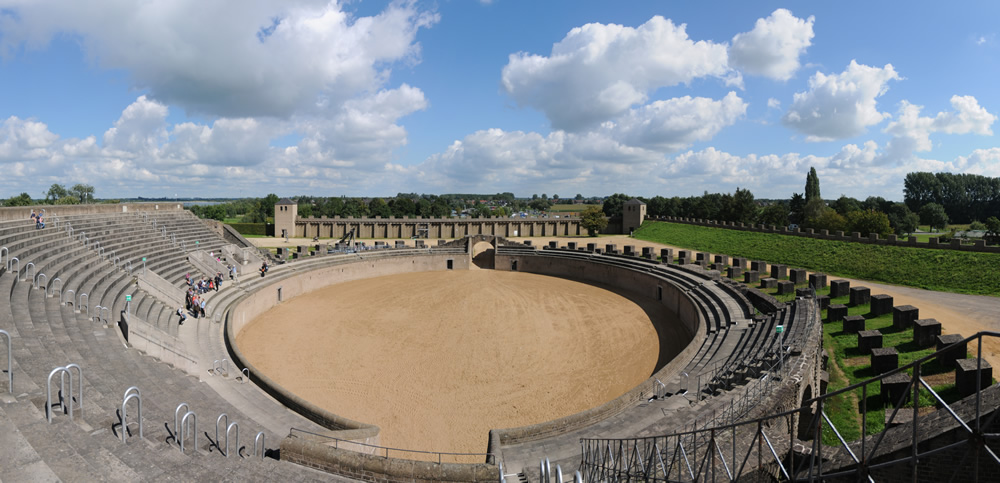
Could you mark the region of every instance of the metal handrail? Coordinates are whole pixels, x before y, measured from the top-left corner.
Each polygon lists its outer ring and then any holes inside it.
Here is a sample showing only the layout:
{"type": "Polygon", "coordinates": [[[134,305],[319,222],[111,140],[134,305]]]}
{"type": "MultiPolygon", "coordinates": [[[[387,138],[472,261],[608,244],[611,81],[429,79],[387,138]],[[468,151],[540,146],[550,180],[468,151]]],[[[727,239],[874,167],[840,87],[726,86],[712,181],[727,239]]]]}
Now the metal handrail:
{"type": "Polygon", "coordinates": [[[182,402],[176,407],[175,412],[174,421],[174,425],[173,429],[175,438],[180,445],[179,431],[181,414],[182,408],[185,414],[190,410],[189,404],[182,402]]]}
{"type": "Polygon", "coordinates": [[[194,452],[198,452],[197,445],[197,419],[196,414],[192,411],[187,411],[181,420],[180,432],[178,435],[180,442],[180,449],[181,453],[185,452],[184,448],[185,434],[190,432],[194,446],[194,452]],[[193,424],[193,431],[187,431],[189,417],[193,424]]]}
{"type": "Polygon", "coordinates": [[[83,305],[84,298],[88,299],[87,300],[87,312],[89,317],[89,295],[86,293],[81,293],[77,295],[77,304],[75,308],[76,312],[80,312],[83,305]]]}
{"type": "Polygon", "coordinates": [[[48,283],[46,287],[47,295],[50,297],[54,295],[55,287],[58,281],[59,287],[60,297],[62,293],[62,282],[61,278],[57,277],[52,280],[52,281],[48,283]]]}
{"type": "Polygon", "coordinates": [[[6,338],[7,346],[7,356],[8,392],[13,395],[13,379],[12,356],[12,342],[11,335],[5,330],[0,330],[0,334],[6,338]]]}
{"type": "Polygon", "coordinates": [[[24,272],[25,281],[32,280],[37,273],[36,266],[34,262],[28,262],[25,267],[24,272]],[[30,268],[32,271],[30,278],[28,272],[30,268]]]}
{"type": "MultiPolygon", "coordinates": [[[[805,401],[797,408],[746,421],[734,421],[710,427],[655,436],[627,438],[581,438],[582,461],[581,468],[592,473],[587,479],[599,479],[609,471],[630,471],[615,465],[622,465],[622,458],[614,459],[615,453],[627,458],[654,461],[641,455],[629,457],[628,453],[655,449],[656,458],[662,457],[661,452],[673,449],[675,458],[680,455],[686,462],[691,449],[697,455],[698,447],[707,444],[714,447],[704,449],[706,459],[716,453],[724,467],[729,470],[716,438],[724,434],[732,434],[735,449],[736,434],[753,434],[750,447],[766,444],[771,456],[786,479],[803,478],[794,467],[794,457],[786,463],[775,449],[764,428],[786,429],[792,439],[791,428],[798,416],[815,404],[818,409],[808,427],[814,427],[813,450],[817,458],[801,458],[799,471],[808,471],[807,477],[819,479],[856,474],[857,470],[851,469],[837,473],[823,473],[822,467],[815,468],[811,465],[817,460],[822,461],[819,455],[824,446],[819,440],[824,421],[831,428],[853,461],[867,461],[873,458],[885,435],[885,430],[874,437],[871,445],[867,439],[866,416],[862,415],[861,439],[857,443],[862,455],[856,455],[822,411],[823,405],[830,398],[862,389],[862,402],[867,400],[868,387],[890,376],[912,370],[913,374],[907,393],[916,401],[921,387],[929,392],[943,409],[969,433],[969,440],[956,442],[943,448],[921,450],[917,433],[918,411],[912,411],[914,427],[910,453],[878,464],[884,466],[906,462],[916,464],[921,457],[954,446],[983,440],[1000,438],[1000,434],[983,434],[981,416],[981,379],[976,377],[975,408],[975,430],[966,425],[920,375],[922,366],[949,351],[975,340],[979,348],[977,370],[982,368],[982,342],[983,337],[1000,338],[1000,332],[983,331],[941,349],[910,363],[877,376],[805,401]],[[787,417],[792,423],[774,421],[787,417]],[[810,464],[808,469],[800,466],[810,464]]],[[[747,463],[748,452],[741,466],[732,468],[737,474],[731,478],[738,478],[747,463]]],[[[902,400],[892,402],[897,404],[888,419],[892,421],[902,405],[902,400]]],[[[683,478],[700,479],[693,468],[683,478]]],[[[659,462],[670,471],[670,465],[680,463],[668,461],[659,462]]],[[[647,475],[646,479],[659,481],[672,478],[654,477],[647,475]]],[[[999,465],[1000,459],[990,453],[990,457],[999,465]]],[[[737,464],[735,450],[733,463],[737,464]]],[[[714,463],[705,463],[714,468],[714,463]]],[[[715,479],[702,475],[709,480],[715,479]]]]}
{"type": "Polygon", "coordinates": [[[438,459],[438,465],[442,463],[442,456],[484,456],[490,459],[490,463],[497,460],[495,453],[456,453],[413,450],[388,447],[358,442],[356,441],[338,438],[292,427],[289,431],[289,436],[295,436],[295,433],[302,433],[317,438],[329,441],[333,443],[334,448],[338,448],[340,443],[347,443],[351,445],[357,445],[372,449],[376,451],[384,451],[384,457],[389,458],[389,451],[394,451],[404,453],[437,455],[438,459]]]}
{"type": "Polygon", "coordinates": [[[51,391],[52,379],[56,374],[60,374],[60,381],[59,404],[65,413],[67,409],[66,404],[64,401],[64,396],[68,395],[69,402],[68,411],[71,421],[74,419],[74,409],[73,396],[74,380],[73,373],[69,370],[76,368],[79,378],[79,396],[78,396],[80,408],[82,411],[83,399],[83,379],[82,368],[77,364],[74,363],[54,368],[48,376],[47,381],[46,415],[49,423],[52,423],[52,396],[51,391]],[[69,393],[66,392],[65,376],[69,375],[69,393]]]}
{"type": "MultiPolygon", "coordinates": [[[[216,423],[216,427],[215,438],[216,447],[220,449],[220,453],[222,450],[220,446],[219,429],[220,423],[222,423],[222,420],[225,419],[225,425],[228,426],[229,422],[228,413],[223,413],[218,416],[216,423]]],[[[227,447],[228,449],[228,442],[227,447]]]]}
{"type": "Polygon", "coordinates": [[[256,456],[258,449],[258,441],[260,444],[260,454],[262,461],[265,456],[265,433],[261,430],[256,436],[254,442],[254,451],[253,456],[256,456]]]}
{"type": "Polygon", "coordinates": [[[126,445],[127,425],[127,404],[130,400],[135,399],[137,400],[137,417],[139,425],[139,435],[140,439],[143,439],[143,429],[142,406],[141,392],[137,386],[131,386],[125,391],[120,411],[122,424],[122,443],[126,445]]]}
{"type": "Polygon", "coordinates": [[[239,427],[238,423],[234,421],[227,426],[226,433],[225,456],[228,458],[230,454],[229,451],[229,436],[231,431],[235,428],[236,432],[235,442],[235,446],[238,453],[240,448],[239,443],[239,427]]]}
{"type": "Polygon", "coordinates": [[[17,261],[17,268],[18,269],[14,270],[15,275],[15,281],[20,280],[20,273],[21,265],[20,261],[18,257],[10,257],[8,254],[8,271],[11,271],[13,268],[13,263],[17,261]]]}
{"type": "MultiPolygon", "coordinates": [[[[33,286],[36,290],[37,289],[39,288],[40,284],[39,279],[44,277],[44,279],[47,283],[47,276],[43,273],[39,273],[34,277],[33,286]]],[[[45,285],[41,285],[44,289],[45,285]]]]}

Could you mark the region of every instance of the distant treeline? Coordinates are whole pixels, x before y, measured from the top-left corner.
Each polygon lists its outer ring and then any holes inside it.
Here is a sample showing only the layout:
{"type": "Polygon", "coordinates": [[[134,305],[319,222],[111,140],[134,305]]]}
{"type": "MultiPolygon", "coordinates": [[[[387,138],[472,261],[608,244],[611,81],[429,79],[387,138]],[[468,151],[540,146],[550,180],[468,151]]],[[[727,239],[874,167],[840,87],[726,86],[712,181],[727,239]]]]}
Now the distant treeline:
{"type": "Polygon", "coordinates": [[[925,205],[932,203],[942,206],[951,223],[970,223],[974,221],[986,221],[989,217],[1000,216],[1000,178],[994,178],[973,174],[932,173],[928,172],[912,172],[907,174],[904,180],[904,203],[913,211],[917,212],[925,205]]]}

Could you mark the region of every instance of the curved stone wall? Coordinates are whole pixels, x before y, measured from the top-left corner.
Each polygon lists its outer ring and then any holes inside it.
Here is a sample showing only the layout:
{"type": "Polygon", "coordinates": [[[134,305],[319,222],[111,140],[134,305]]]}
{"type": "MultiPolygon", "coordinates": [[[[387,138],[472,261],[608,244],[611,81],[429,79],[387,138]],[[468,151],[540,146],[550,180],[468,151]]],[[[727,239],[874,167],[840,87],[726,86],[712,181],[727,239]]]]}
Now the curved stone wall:
{"type": "MultiPolygon", "coordinates": [[[[350,263],[337,263],[281,277],[234,302],[226,318],[226,344],[237,367],[249,367],[252,380],[285,405],[330,430],[329,436],[377,445],[379,427],[344,418],[318,407],[288,391],[250,365],[234,342],[238,334],[248,323],[280,302],[335,283],[403,273],[444,270],[449,260],[457,270],[470,268],[470,255],[453,251],[437,254],[434,249],[402,256],[374,254],[350,263]]],[[[639,297],[655,300],[658,292],[662,293],[660,303],[677,314],[689,338],[686,348],[643,383],[621,396],[600,406],[559,419],[529,426],[490,431],[490,452],[498,449],[497,445],[536,440],[582,428],[618,413],[651,394],[655,378],[667,379],[679,372],[697,351],[705,337],[706,327],[695,304],[683,291],[668,281],[636,269],[571,259],[526,255],[504,255],[497,253],[495,266],[510,268],[512,259],[517,259],[520,271],[593,282],[614,286],[639,297]]],[[[381,475],[389,480],[402,479],[473,481],[496,478],[496,467],[489,461],[483,464],[427,464],[392,458],[377,457],[332,447],[309,439],[288,437],[282,444],[282,459],[348,476],[381,475]],[[362,465],[364,471],[351,465],[362,465]]]]}

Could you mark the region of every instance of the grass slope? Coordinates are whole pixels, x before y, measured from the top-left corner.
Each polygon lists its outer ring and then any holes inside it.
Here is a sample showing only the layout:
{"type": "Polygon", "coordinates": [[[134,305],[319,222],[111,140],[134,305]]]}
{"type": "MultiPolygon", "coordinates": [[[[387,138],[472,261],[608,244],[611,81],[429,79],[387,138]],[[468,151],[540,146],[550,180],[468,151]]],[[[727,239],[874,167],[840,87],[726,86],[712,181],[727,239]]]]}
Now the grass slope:
{"type": "Polygon", "coordinates": [[[966,252],[944,249],[933,249],[878,245],[818,239],[769,233],[761,233],[664,222],[647,221],[633,234],[638,239],[698,250],[778,263],[834,275],[942,291],[983,295],[1000,295],[1000,277],[994,276],[1000,269],[1000,254],[966,252]]]}

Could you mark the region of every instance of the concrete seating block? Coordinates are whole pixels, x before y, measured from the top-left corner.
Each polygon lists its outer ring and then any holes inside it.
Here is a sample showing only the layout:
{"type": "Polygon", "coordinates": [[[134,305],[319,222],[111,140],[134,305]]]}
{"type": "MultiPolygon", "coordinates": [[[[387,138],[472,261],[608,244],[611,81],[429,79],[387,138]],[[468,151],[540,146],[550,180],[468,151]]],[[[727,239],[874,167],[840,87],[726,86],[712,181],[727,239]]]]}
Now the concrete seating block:
{"type": "Polygon", "coordinates": [[[736,279],[742,276],[742,269],[738,267],[729,267],[727,270],[727,277],[731,279],[736,279]]]}
{"type": "Polygon", "coordinates": [[[714,258],[714,263],[721,266],[725,266],[730,265],[730,261],[728,256],[726,255],[715,255],[714,258]]]}
{"type": "Polygon", "coordinates": [[[827,322],[836,322],[841,321],[847,316],[848,308],[846,305],[840,304],[833,304],[828,307],[827,312],[827,322]]]}
{"type": "Polygon", "coordinates": [[[814,291],[810,288],[796,288],[795,293],[797,298],[810,298],[814,295],[814,291]]]}
{"type": "Polygon", "coordinates": [[[956,388],[962,397],[975,394],[977,383],[977,373],[978,375],[980,390],[989,387],[992,381],[992,367],[986,360],[974,358],[958,359],[956,363],[955,382],[956,388]]]}
{"type": "Polygon", "coordinates": [[[934,319],[919,319],[914,322],[914,327],[913,340],[918,346],[922,348],[934,346],[936,342],[937,336],[941,335],[941,323],[934,319]]]}
{"type": "Polygon", "coordinates": [[[558,242],[556,241],[549,241],[548,243],[548,247],[551,249],[557,249],[558,247],[558,242]]]}
{"type": "Polygon", "coordinates": [[[893,308],[893,297],[886,294],[879,294],[871,297],[870,302],[870,310],[873,316],[878,316],[891,313],[893,308]]]}
{"type": "Polygon", "coordinates": [[[766,262],[762,261],[751,261],[750,266],[751,270],[757,271],[761,273],[767,273],[767,266],[766,262]]]}
{"type": "Polygon", "coordinates": [[[787,269],[787,265],[777,264],[771,264],[771,277],[777,279],[783,279],[788,277],[787,269]]]}
{"type": "Polygon", "coordinates": [[[856,315],[843,317],[843,331],[846,333],[857,333],[865,331],[866,325],[865,326],[866,319],[862,316],[856,315]]]}
{"type": "Polygon", "coordinates": [[[841,297],[850,295],[850,282],[846,280],[831,280],[830,283],[830,297],[833,298],[841,297]]]}
{"type": "Polygon", "coordinates": [[[567,244],[567,248],[570,250],[574,250],[574,252],[577,248],[577,243],[575,242],[568,242],[567,244]]]}
{"type": "Polygon", "coordinates": [[[642,247],[642,256],[645,258],[650,258],[653,254],[653,248],[651,247],[645,246],[647,247],[642,247]]]}
{"type": "Polygon", "coordinates": [[[287,258],[288,254],[288,249],[283,247],[279,247],[277,250],[277,258],[282,259],[287,258]]]}
{"type": "Polygon", "coordinates": [[[613,253],[617,251],[617,245],[615,244],[606,244],[605,248],[605,252],[608,253],[613,253]]]}
{"type": "Polygon", "coordinates": [[[415,240],[415,247],[418,248],[425,248],[425,241],[423,240],[415,240]]]}
{"type": "Polygon", "coordinates": [[[701,261],[703,260],[710,263],[711,261],[711,254],[706,252],[699,252],[695,254],[695,261],[701,261]]]}
{"type": "Polygon", "coordinates": [[[963,343],[964,337],[959,334],[949,334],[947,335],[939,335],[936,339],[936,350],[940,351],[953,344],[957,344],[956,346],[938,355],[938,359],[944,367],[955,367],[958,360],[967,358],[967,343],[963,343]]]}
{"type": "Polygon", "coordinates": [[[826,288],[827,284],[827,278],[826,274],[817,273],[813,273],[808,276],[810,286],[816,289],[826,288]]]}
{"type": "Polygon", "coordinates": [[[634,256],[636,252],[635,251],[635,246],[633,245],[625,245],[624,248],[624,255],[629,256],[634,256]]]}
{"type": "Polygon", "coordinates": [[[866,305],[870,303],[870,289],[866,287],[850,287],[850,300],[849,305],[854,306],[862,305],[866,305]]]}
{"type": "Polygon", "coordinates": [[[760,287],[758,288],[765,289],[769,289],[777,287],[777,279],[771,278],[765,278],[760,280],[760,287]]]}
{"type": "Polygon", "coordinates": [[[915,321],[919,319],[919,308],[909,305],[901,305],[892,308],[893,318],[893,327],[897,329],[907,329],[912,327],[915,321]]]}
{"type": "Polygon", "coordinates": [[[594,252],[596,248],[596,244],[594,243],[587,243],[586,247],[586,251],[593,253],[594,252]]]}
{"type": "Polygon", "coordinates": [[[296,252],[292,253],[292,258],[293,260],[297,260],[301,258],[304,254],[299,252],[296,252]]]}
{"type": "Polygon", "coordinates": [[[654,254],[652,253],[646,253],[642,255],[642,258],[649,260],[654,260],[654,254]]]}
{"type": "Polygon", "coordinates": [[[826,295],[820,295],[816,297],[817,301],[819,304],[820,310],[828,309],[830,305],[830,297],[826,295]]]}
{"type": "Polygon", "coordinates": [[[794,292],[794,284],[790,281],[784,280],[777,282],[778,294],[780,295],[792,293],[794,292]]]}
{"type": "Polygon", "coordinates": [[[678,258],[686,259],[690,260],[692,256],[690,251],[686,250],[678,250],[677,255],[678,258]]]}
{"type": "MultiPolygon", "coordinates": [[[[531,240],[526,240],[521,243],[525,244],[527,246],[533,246],[531,240]]],[[[439,240],[439,244],[443,244],[444,240],[439,240]]]]}
{"type": "Polygon", "coordinates": [[[690,264],[691,262],[690,258],[681,257],[677,259],[676,263],[679,265],[683,265],[690,264]]]}
{"type": "Polygon", "coordinates": [[[696,261],[695,264],[705,269],[709,269],[709,261],[705,259],[701,259],[696,261]]]}
{"type": "Polygon", "coordinates": [[[732,261],[732,265],[745,270],[749,269],[748,261],[746,258],[738,257],[734,257],[732,261]]]}
{"type": "Polygon", "coordinates": [[[806,271],[803,269],[790,269],[789,272],[789,280],[794,284],[802,284],[807,282],[806,271]]]}
{"type": "Polygon", "coordinates": [[[745,283],[755,283],[759,282],[759,271],[750,270],[743,273],[745,283]]]}
{"type": "Polygon", "coordinates": [[[605,251],[601,248],[595,248],[594,253],[597,254],[601,254],[605,251]]]}
{"type": "Polygon", "coordinates": [[[874,374],[879,375],[898,368],[898,351],[893,347],[887,348],[872,348],[870,354],[871,366],[874,374]]]}
{"type": "Polygon", "coordinates": [[[881,348],[883,343],[883,337],[880,331],[876,330],[862,330],[857,333],[858,337],[858,349],[863,353],[870,354],[872,348],[881,348]]]}
{"type": "Polygon", "coordinates": [[[885,403],[893,405],[905,405],[908,401],[913,391],[906,391],[912,377],[903,372],[884,377],[881,381],[881,395],[885,403]]]}
{"type": "Polygon", "coordinates": [[[660,256],[662,263],[673,263],[674,259],[673,254],[673,250],[664,248],[660,250],[660,256]]]}
{"type": "Polygon", "coordinates": [[[308,251],[308,248],[309,247],[300,245],[296,247],[297,253],[304,253],[308,251]]]}
{"type": "Polygon", "coordinates": [[[405,241],[400,240],[396,240],[395,243],[395,248],[405,248],[406,246],[405,241]]]}

